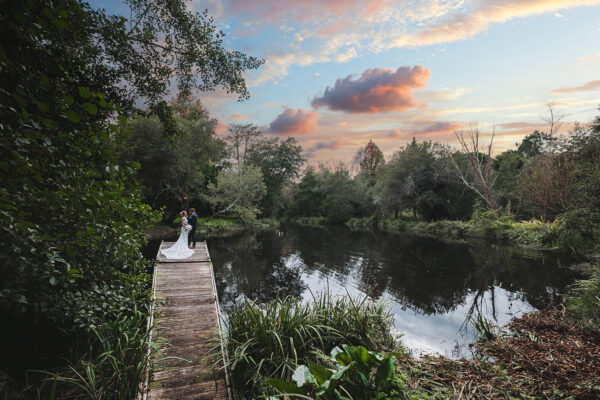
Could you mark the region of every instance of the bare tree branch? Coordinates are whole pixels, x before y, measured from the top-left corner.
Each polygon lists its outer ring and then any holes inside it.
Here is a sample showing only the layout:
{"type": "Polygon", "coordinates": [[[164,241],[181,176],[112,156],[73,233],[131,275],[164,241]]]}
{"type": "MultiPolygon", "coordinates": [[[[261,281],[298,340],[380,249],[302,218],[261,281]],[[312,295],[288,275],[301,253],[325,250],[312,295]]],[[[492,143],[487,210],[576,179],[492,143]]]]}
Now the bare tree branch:
{"type": "Polygon", "coordinates": [[[460,143],[460,150],[465,156],[473,176],[473,180],[468,179],[468,174],[461,169],[454,157],[451,157],[452,163],[457,171],[460,180],[465,186],[473,191],[486,202],[491,209],[495,210],[499,209],[493,190],[497,177],[492,168],[492,158],[493,142],[495,135],[495,128],[493,129],[491,138],[487,148],[487,154],[481,153],[480,142],[480,136],[481,132],[478,126],[473,124],[465,131],[458,131],[454,133],[460,143]]]}

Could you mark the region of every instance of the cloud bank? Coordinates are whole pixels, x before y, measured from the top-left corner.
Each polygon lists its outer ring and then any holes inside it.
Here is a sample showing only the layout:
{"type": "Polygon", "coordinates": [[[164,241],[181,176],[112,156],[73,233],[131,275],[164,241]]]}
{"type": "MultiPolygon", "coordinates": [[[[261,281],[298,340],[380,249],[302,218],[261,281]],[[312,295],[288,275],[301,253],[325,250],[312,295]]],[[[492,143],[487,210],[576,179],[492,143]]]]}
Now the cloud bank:
{"type": "Polygon", "coordinates": [[[424,87],[431,75],[429,69],[418,65],[411,67],[400,67],[396,70],[383,68],[368,69],[357,79],[353,79],[353,74],[343,79],[338,79],[332,88],[327,87],[323,96],[314,98],[311,104],[314,108],[325,107],[334,111],[341,111],[349,113],[373,113],[385,111],[400,111],[415,107],[412,90],[424,87]]]}
{"type": "Polygon", "coordinates": [[[408,131],[401,130],[397,129],[393,129],[388,132],[386,136],[390,138],[407,138],[413,136],[441,135],[444,134],[452,133],[462,128],[462,124],[457,122],[445,121],[440,122],[436,122],[425,127],[424,128],[408,131]]]}
{"type": "Polygon", "coordinates": [[[560,94],[566,94],[583,91],[589,91],[600,90],[600,79],[595,81],[591,81],[579,86],[562,88],[554,90],[549,94],[555,95],[560,94]]]}
{"type": "Polygon", "coordinates": [[[318,115],[316,111],[309,111],[301,109],[290,109],[286,109],[273,120],[270,124],[268,130],[269,133],[288,135],[308,134],[315,133],[318,131],[317,119],[318,115]]]}
{"type": "Polygon", "coordinates": [[[493,24],[505,22],[515,18],[520,18],[558,11],[564,9],[581,6],[600,5],[600,0],[478,0],[471,12],[464,14],[459,14],[451,16],[436,24],[417,32],[398,35],[390,44],[390,47],[417,47],[456,41],[470,38],[483,31],[493,24]]]}
{"type": "Polygon", "coordinates": [[[314,157],[316,151],[325,149],[332,150],[336,150],[340,148],[344,144],[344,140],[338,139],[333,141],[327,142],[318,142],[306,150],[304,155],[306,158],[310,158],[314,157]]]}

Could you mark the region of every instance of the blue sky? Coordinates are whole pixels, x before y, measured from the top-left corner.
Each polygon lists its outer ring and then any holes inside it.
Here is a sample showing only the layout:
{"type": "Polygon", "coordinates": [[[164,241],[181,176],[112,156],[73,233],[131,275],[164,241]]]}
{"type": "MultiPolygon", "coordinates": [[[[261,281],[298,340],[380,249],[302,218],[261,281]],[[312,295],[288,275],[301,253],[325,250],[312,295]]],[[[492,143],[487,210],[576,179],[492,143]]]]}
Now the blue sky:
{"type": "MultiPolygon", "coordinates": [[[[453,131],[478,123],[486,133],[496,128],[496,152],[508,148],[534,129],[544,129],[547,103],[551,101],[564,118],[564,133],[574,121],[587,122],[600,113],[597,109],[600,104],[600,0],[262,0],[197,0],[189,2],[189,9],[200,11],[206,8],[226,35],[226,46],[266,59],[266,65],[246,75],[252,98],[242,103],[220,91],[200,95],[202,102],[220,122],[219,132],[223,134],[230,123],[251,123],[260,127],[268,134],[284,137],[292,135],[302,144],[311,163],[333,160],[350,160],[357,149],[373,139],[387,156],[412,138],[455,144],[453,131]]],[[[119,1],[94,1],[109,11],[123,12],[119,1]]]]}

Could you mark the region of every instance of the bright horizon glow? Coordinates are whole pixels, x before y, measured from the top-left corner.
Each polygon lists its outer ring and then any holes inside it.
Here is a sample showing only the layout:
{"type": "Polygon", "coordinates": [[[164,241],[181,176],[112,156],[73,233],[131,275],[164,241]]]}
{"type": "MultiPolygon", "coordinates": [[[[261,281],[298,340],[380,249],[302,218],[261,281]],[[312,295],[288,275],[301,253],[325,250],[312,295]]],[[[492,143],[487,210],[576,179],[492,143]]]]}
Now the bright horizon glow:
{"type": "MultiPolygon", "coordinates": [[[[417,2],[402,0],[194,0],[189,3],[190,9],[200,11],[206,8],[224,33],[226,46],[266,59],[266,65],[246,75],[251,92],[251,99],[242,103],[221,91],[201,94],[201,101],[220,122],[219,132],[225,132],[226,124],[251,122],[267,134],[285,137],[293,135],[303,147],[310,164],[335,160],[349,161],[359,147],[372,140],[389,156],[412,138],[456,144],[453,132],[476,121],[487,132],[496,126],[495,153],[511,148],[534,129],[545,130],[546,103],[552,102],[564,117],[563,134],[576,121],[587,123],[600,112],[600,0],[424,0],[417,2]]],[[[121,2],[97,0],[93,5],[118,13],[121,2]]]]}

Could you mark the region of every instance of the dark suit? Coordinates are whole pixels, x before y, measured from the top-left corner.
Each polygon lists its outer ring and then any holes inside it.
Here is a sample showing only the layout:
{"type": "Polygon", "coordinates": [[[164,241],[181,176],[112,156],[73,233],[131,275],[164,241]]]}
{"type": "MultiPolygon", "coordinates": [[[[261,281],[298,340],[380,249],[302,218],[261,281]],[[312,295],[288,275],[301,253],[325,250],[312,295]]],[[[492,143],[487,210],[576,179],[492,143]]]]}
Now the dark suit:
{"type": "Polygon", "coordinates": [[[196,244],[196,234],[197,222],[198,218],[196,214],[195,213],[189,217],[188,223],[191,227],[191,229],[188,235],[188,245],[190,245],[190,242],[194,247],[196,244]]]}

